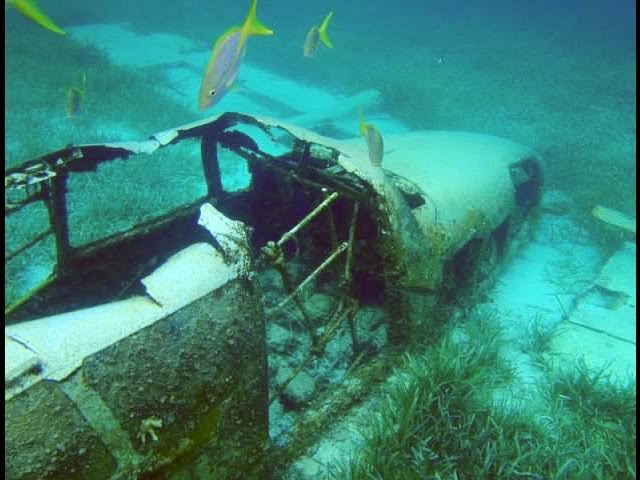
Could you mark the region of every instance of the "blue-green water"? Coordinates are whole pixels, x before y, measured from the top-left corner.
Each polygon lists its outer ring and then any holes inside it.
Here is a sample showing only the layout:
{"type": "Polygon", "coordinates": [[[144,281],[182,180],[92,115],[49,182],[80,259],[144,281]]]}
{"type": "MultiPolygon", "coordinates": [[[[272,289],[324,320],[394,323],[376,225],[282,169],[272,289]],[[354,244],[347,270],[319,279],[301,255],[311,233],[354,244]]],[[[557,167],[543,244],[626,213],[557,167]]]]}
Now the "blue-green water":
{"type": "MultiPolygon", "coordinates": [[[[528,357],[534,349],[532,328],[552,329],[563,317],[565,306],[584,296],[609,255],[635,236],[602,225],[590,215],[591,204],[605,205],[636,217],[636,69],[635,2],[531,2],[469,1],[413,2],[369,1],[329,2],[259,1],[258,18],[275,32],[271,37],[251,37],[238,76],[239,92],[232,92],[205,113],[197,110],[198,86],[214,41],[230,26],[242,23],[250,1],[179,1],[98,2],[41,0],[40,7],[69,33],[65,37],[46,31],[8,6],[5,23],[6,56],[5,165],[13,165],[72,143],[143,139],[151,133],[233,109],[256,108],[262,114],[301,120],[326,108],[335,112],[354,95],[372,91],[364,116],[380,127],[382,136],[402,130],[463,130],[501,136],[528,146],[539,153],[544,169],[546,195],[545,217],[533,235],[533,245],[507,273],[491,298],[509,345],[526,377],[540,374],[528,357]],[[311,60],[301,55],[305,34],[331,10],[335,12],[328,30],[334,49],[321,46],[311,60]],[[80,111],[69,119],[65,112],[66,91],[72,86],[80,87],[86,74],[86,91],[80,111]]],[[[140,172],[135,165],[116,162],[99,171],[90,188],[104,187],[111,196],[91,197],[82,177],[70,182],[70,198],[82,207],[71,211],[72,240],[100,239],[105,232],[89,225],[97,219],[115,230],[142,204],[152,207],[158,198],[179,204],[202,193],[190,180],[199,166],[199,145],[186,143],[172,152],[185,160],[177,171],[164,162],[162,176],[151,157],[140,172]]],[[[310,340],[291,327],[290,322],[269,322],[270,374],[271,388],[284,381],[310,349],[310,340]]],[[[325,359],[306,369],[305,384],[339,384],[350,367],[348,333],[341,331],[341,340],[327,349],[333,361],[325,359]]],[[[54,247],[48,244],[25,264],[14,265],[4,282],[20,284],[19,294],[44,280],[51,270],[54,247]]],[[[293,436],[296,409],[275,401],[270,417],[273,444],[286,446],[293,436]]],[[[342,138],[359,135],[356,109],[338,118],[305,125],[327,135],[342,138]]],[[[4,235],[10,245],[38,232],[47,211],[26,212],[4,235]]],[[[225,189],[240,190],[248,185],[245,165],[221,157],[225,189]]],[[[284,295],[274,271],[262,272],[267,295],[284,295]]],[[[375,305],[361,308],[367,324],[380,329],[382,315],[375,305]]],[[[316,293],[308,302],[321,313],[330,293],[316,293]]],[[[372,349],[384,349],[385,337],[371,327],[372,349]]],[[[563,420],[561,435],[573,436],[571,412],[563,420]]],[[[559,399],[585,408],[580,421],[592,414],[577,397],[559,399]]],[[[587,316],[600,306],[587,303],[580,306],[587,316]]],[[[597,298],[597,302],[614,304],[621,299],[597,298]]],[[[526,396],[533,385],[526,383],[519,395],[526,396]]],[[[636,457],[618,445],[614,452],[636,457]]]]}
{"type": "MultiPolygon", "coordinates": [[[[634,1],[600,2],[536,2],[535,7],[528,2],[385,2],[381,1],[319,2],[262,1],[258,5],[258,17],[276,33],[271,37],[250,37],[244,62],[335,92],[351,94],[371,87],[381,92],[383,104],[378,109],[414,128],[470,130],[503,136],[530,146],[544,155],[549,183],[564,189],[584,189],[582,171],[592,172],[597,189],[591,197],[608,195],[609,203],[633,216],[635,205],[635,6],[634,1]],[[335,49],[321,48],[312,60],[301,55],[305,34],[312,25],[317,25],[329,10],[336,11],[328,30],[335,49]],[[614,181],[615,188],[604,188],[614,181]]],[[[70,1],[53,3],[43,2],[42,8],[61,26],[71,27],[89,24],[128,22],[130,28],[141,33],[165,32],[187,37],[202,51],[210,49],[214,41],[229,27],[243,22],[250,2],[92,2],[70,1]]],[[[30,141],[11,130],[29,122],[28,112],[49,116],[50,101],[44,102],[46,92],[61,91],[80,79],[92,61],[75,52],[76,71],[67,68],[68,78],[49,78],[44,71],[37,81],[37,91],[27,84],[23,99],[14,93],[22,81],[11,74],[25,76],[29,70],[7,69],[7,142],[30,141]]],[[[27,50],[35,41],[58,42],[55,38],[8,7],[4,33],[9,43],[17,36],[28,46],[7,50],[7,67],[20,66],[22,61],[51,63],[51,54],[27,50]]],[[[89,78],[87,104],[92,94],[115,95],[114,87],[102,86],[95,74],[89,78]]],[[[86,141],[70,134],[48,144],[52,149],[71,141],[86,141]]],[[[105,120],[105,112],[92,112],[94,122],[105,120]]],[[[144,113],[145,105],[129,102],[128,107],[144,113]]],[[[220,103],[210,113],[225,111],[225,102],[220,103]]],[[[124,121],[120,121],[124,137],[130,136],[124,121]]],[[[118,89],[123,97],[129,88],[122,83],[118,89]]],[[[27,159],[14,158],[9,150],[8,163],[27,159]]],[[[161,56],[161,44],[150,55],[161,56]]],[[[186,116],[176,116],[175,123],[183,122],[186,116]]],[[[202,57],[201,72],[207,59],[202,57]]],[[[65,41],[74,42],[72,34],[65,41]]]]}

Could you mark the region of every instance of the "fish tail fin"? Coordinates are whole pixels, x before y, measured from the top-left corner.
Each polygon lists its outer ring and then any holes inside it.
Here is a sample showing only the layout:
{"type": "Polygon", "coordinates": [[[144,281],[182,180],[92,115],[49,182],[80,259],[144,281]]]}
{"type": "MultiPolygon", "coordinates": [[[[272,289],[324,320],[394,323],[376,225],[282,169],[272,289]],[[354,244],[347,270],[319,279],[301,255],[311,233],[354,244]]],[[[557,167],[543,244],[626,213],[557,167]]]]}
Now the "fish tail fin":
{"type": "Polygon", "coordinates": [[[274,32],[263,24],[258,20],[256,12],[257,8],[257,0],[252,0],[251,6],[247,17],[243,26],[247,31],[247,35],[272,35],[274,32]]]}
{"type": "Polygon", "coordinates": [[[318,30],[319,38],[325,46],[329,48],[334,48],[328,36],[327,31],[330,19],[332,18],[334,12],[330,11],[324,19],[318,30]]]}
{"type": "Polygon", "coordinates": [[[52,21],[38,6],[35,2],[35,0],[10,0],[10,2],[19,12],[44,28],[58,34],[64,35],[66,32],[52,21]]]}

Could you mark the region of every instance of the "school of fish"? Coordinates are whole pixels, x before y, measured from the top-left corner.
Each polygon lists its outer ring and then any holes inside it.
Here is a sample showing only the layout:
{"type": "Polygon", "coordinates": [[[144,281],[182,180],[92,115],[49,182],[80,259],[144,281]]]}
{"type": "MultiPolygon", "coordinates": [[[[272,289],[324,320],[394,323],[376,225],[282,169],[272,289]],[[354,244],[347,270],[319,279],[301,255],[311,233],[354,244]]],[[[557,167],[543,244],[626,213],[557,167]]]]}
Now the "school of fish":
{"type": "MultiPolygon", "coordinates": [[[[257,17],[257,0],[252,0],[246,19],[241,26],[233,26],[223,33],[214,43],[213,50],[205,68],[198,94],[198,109],[202,111],[215,106],[234,87],[243,58],[246,52],[248,38],[252,36],[270,36],[275,32],[260,22],[257,17]]],[[[45,14],[38,6],[35,0],[5,0],[5,7],[10,6],[40,26],[57,34],[63,35],[67,33],[45,14]]],[[[334,48],[327,31],[334,12],[330,11],[319,25],[310,27],[305,37],[302,47],[303,56],[309,58],[314,56],[319,46],[323,45],[327,48],[334,48]]],[[[365,139],[371,163],[375,166],[381,166],[384,147],[382,136],[375,126],[365,122],[361,111],[359,117],[359,131],[365,139]]],[[[72,118],[80,112],[83,99],[86,92],[86,76],[83,76],[83,88],[73,86],[68,88],[65,105],[67,117],[72,118]]]]}

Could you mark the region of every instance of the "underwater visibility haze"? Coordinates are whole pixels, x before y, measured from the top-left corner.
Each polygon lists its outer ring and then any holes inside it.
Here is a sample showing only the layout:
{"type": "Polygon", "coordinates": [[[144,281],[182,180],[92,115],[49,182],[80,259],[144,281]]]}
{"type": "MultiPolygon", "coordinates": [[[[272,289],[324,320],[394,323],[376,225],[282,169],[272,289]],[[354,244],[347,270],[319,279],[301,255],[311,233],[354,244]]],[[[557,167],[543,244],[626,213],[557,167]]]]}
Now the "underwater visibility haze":
{"type": "Polygon", "coordinates": [[[10,478],[380,479],[633,479],[636,475],[636,303],[636,3],[632,0],[549,1],[457,0],[445,1],[141,0],[137,1],[5,0],[5,464],[10,478]]]}

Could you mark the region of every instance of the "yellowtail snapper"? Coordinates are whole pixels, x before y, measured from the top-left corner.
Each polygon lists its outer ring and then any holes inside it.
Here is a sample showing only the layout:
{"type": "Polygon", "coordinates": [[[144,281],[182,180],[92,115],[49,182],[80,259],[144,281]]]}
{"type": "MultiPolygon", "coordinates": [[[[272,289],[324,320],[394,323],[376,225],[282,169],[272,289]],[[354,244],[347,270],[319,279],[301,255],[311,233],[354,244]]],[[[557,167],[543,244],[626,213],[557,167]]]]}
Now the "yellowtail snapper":
{"type": "Polygon", "coordinates": [[[381,166],[384,150],[384,145],[382,137],[378,130],[374,125],[365,123],[361,110],[359,113],[359,128],[361,135],[365,137],[371,163],[375,166],[381,166]]]}
{"type": "Polygon", "coordinates": [[[303,55],[306,57],[312,57],[321,41],[327,48],[334,48],[328,36],[327,31],[330,19],[332,18],[334,12],[330,11],[326,16],[319,27],[315,26],[311,27],[306,36],[303,46],[303,55]]]}
{"type": "Polygon", "coordinates": [[[66,112],[67,118],[71,118],[75,116],[81,112],[83,99],[86,93],[86,74],[83,74],[82,88],[74,86],[69,87],[67,91],[66,100],[66,112]]]}
{"type": "Polygon", "coordinates": [[[274,32],[262,24],[256,17],[257,0],[252,0],[249,12],[245,21],[241,27],[233,26],[219,37],[214,46],[212,54],[206,67],[199,91],[198,104],[199,109],[204,110],[216,104],[231,88],[237,77],[239,68],[246,49],[246,43],[250,35],[270,35],[274,32]]]}

